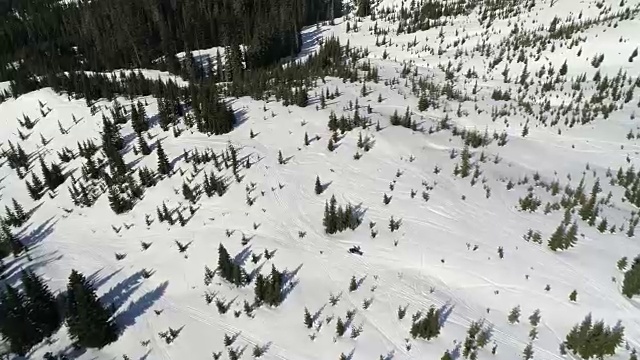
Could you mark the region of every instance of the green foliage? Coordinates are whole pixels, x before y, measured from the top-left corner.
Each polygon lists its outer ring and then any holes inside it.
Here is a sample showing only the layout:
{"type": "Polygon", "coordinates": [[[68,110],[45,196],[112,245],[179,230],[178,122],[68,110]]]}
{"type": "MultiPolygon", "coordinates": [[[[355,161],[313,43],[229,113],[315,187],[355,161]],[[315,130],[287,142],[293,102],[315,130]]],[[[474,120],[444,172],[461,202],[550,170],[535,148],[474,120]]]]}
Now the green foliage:
{"type": "Polygon", "coordinates": [[[567,350],[585,360],[593,358],[601,359],[607,356],[615,355],[616,348],[622,344],[624,336],[624,328],[619,321],[613,328],[606,326],[602,320],[594,323],[591,317],[590,313],[580,324],[576,324],[567,335],[564,344],[567,350]]]}
{"type": "Polygon", "coordinates": [[[73,269],[67,286],[66,303],[66,321],[70,338],[76,343],[82,347],[95,348],[101,348],[117,340],[119,335],[117,327],[114,321],[112,312],[101,304],[92,285],[86,279],[83,275],[73,269]]]}
{"type": "Polygon", "coordinates": [[[264,303],[271,306],[277,306],[281,304],[284,299],[284,290],[283,288],[285,284],[284,272],[280,272],[272,265],[271,273],[266,277],[261,274],[257,275],[254,291],[256,302],[260,304],[264,303]]]}
{"type": "Polygon", "coordinates": [[[410,333],[413,338],[420,338],[428,340],[437,337],[440,333],[441,326],[440,321],[440,311],[432,306],[428,311],[425,317],[420,319],[416,319],[413,323],[411,328],[410,333]]]}
{"type": "Polygon", "coordinates": [[[622,293],[626,296],[630,298],[636,295],[640,295],[640,255],[634,259],[633,264],[629,270],[625,272],[625,276],[623,282],[622,289],[622,293]]]}
{"type": "Polygon", "coordinates": [[[171,172],[171,166],[166,154],[163,149],[160,140],[157,140],[156,145],[156,150],[158,161],[158,173],[162,175],[169,175],[171,172]]]}
{"type": "Polygon", "coordinates": [[[351,204],[347,204],[344,208],[337,205],[337,201],[333,195],[329,202],[325,202],[325,208],[323,220],[323,224],[325,228],[325,232],[328,234],[333,234],[349,229],[354,230],[361,224],[361,216],[357,210],[351,204]]]}
{"type": "Polygon", "coordinates": [[[246,285],[249,281],[248,277],[244,269],[240,265],[233,262],[229,254],[224,246],[220,243],[218,251],[219,255],[218,263],[217,267],[218,273],[222,278],[231,283],[237,286],[242,286],[246,285]]]}

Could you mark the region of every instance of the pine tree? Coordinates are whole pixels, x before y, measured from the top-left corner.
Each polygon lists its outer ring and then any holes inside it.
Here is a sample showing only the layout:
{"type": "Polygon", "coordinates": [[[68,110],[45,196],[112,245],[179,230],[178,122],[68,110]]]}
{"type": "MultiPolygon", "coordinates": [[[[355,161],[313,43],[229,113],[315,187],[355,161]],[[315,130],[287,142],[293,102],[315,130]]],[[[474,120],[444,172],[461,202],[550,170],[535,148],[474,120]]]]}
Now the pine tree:
{"type": "Polygon", "coordinates": [[[141,153],[146,156],[147,155],[151,154],[151,149],[150,147],[144,138],[145,137],[141,134],[138,134],[138,147],[141,153]]]}
{"type": "Polygon", "coordinates": [[[365,17],[370,15],[371,13],[371,5],[370,0],[358,0],[357,7],[356,15],[360,17],[365,17]]]}
{"type": "Polygon", "coordinates": [[[346,330],[346,326],[343,321],[339,316],[336,323],[336,332],[337,336],[342,337],[346,330]]]}
{"type": "Polygon", "coordinates": [[[557,228],[548,241],[548,245],[551,250],[555,251],[564,249],[564,244],[566,235],[565,232],[565,227],[563,223],[561,223],[557,228]]]}
{"type": "Polygon", "coordinates": [[[13,213],[16,220],[16,226],[22,226],[28,220],[29,216],[24,210],[21,204],[19,204],[15,198],[12,199],[13,209],[13,213]]]}
{"type": "Polygon", "coordinates": [[[563,249],[567,249],[572,247],[576,244],[577,240],[578,227],[576,222],[574,220],[574,222],[569,228],[563,240],[563,249]]]}
{"type": "Polygon", "coordinates": [[[532,345],[530,342],[525,348],[523,351],[523,359],[525,360],[529,360],[533,358],[534,351],[533,350],[532,345]]]}
{"type": "Polygon", "coordinates": [[[61,322],[61,318],[55,298],[43,280],[35,274],[29,271],[23,270],[22,275],[22,281],[27,301],[27,307],[29,310],[29,316],[38,329],[42,334],[43,337],[47,337],[53,334],[60,326],[61,322]]]}
{"type": "Polygon", "coordinates": [[[9,349],[14,353],[23,356],[36,344],[42,339],[37,327],[29,316],[29,311],[27,307],[27,300],[25,296],[16,289],[6,284],[4,291],[0,295],[0,315],[2,319],[0,322],[0,334],[9,341],[9,349]]]}
{"type": "Polygon", "coordinates": [[[32,176],[31,183],[27,182],[26,180],[26,184],[30,197],[34,200],[38,200],[42,197],[44,189],[44,186],[42,182],[39,177],[34,173],[36,172],[32,172],[32,176]]]}
{"type": "Polygon", "coordinates": [[[435,309],[432,305],[428,311],[425,318],[415,320],[413,323],[410,332],[413,338],[419,337],[428,340],[437,337],[440,333],[441,324],[440,323],[440,311],[435,309]]]}
{"type": "Polygon", "coordinates": [[[324,189],[320,181],[319,176],[316,177],[315,185],[314,189],[316,194],[319,195],[324,191],[324,189]]]}
{"type": "Polygon", "coordinates": [[[164,175],[169,175],[171,172],[171,166],[167,157],[161,145],[161,143],[159,139],[156,144],[157,149],[158,165],[158,173],[164,175]]]}
{"type": "Polygon", "coordinates": [[[101,348],[117,340],[118,336],[118,329],[112,317],[113,315],[109,309],[101,304],[92,285],[86,279],[83,275],[73,269],[67,287],[66,312],[68,331],[71,338],[74,342],[81,346],[91,348],[101,348]]]}
{"type": "Polygon", "coordinates": [[[636,295],[640,295],[640,256],[635,258],[633,263],[628,271],[626,271],[622,287],[622,293],[626,296],[630,298],[636,295]]]}
{"type": "Polygon", "coordinates": [[[570,301],[575,302],[577,299],[577,292],[578,291],[574,290],[570,293],[569,297],[570,301]]]}
{"type": "Polygon", "coordinates": [[[508,317],[508,321],[512,324],[519,322],[520,312],[520,306],[515,306],[511,311],[508,317]]]}
{"type": "Polygon", "coordinates": [[[328,150],[332,153],[335,148],[334,142],[332,138],[329,138],[329,140],[327,146],[328,150]]]}
{"type": "Polygon", "coordinates": [[[11,251],[14,256],[15,257],[19,256],[26,248],[25,246],[17,236],[13,234],[9,226],[5,221],[0,224],[0,242],[3,243],[8,244],[11,251]]]}
{"type": "Polygon", "coordinates": [[[278,163],[282,165],[285,164],[285,160],[284,158],[281,150],[279,150],[278,155],[278,163]]]}
{"type": "Polygon", "coordinates": [[[358,286],[357,280],[355,276],[352,276],[351,281],[350,279],[349,291],[352,292],[356,290],[357,290],[358,286]]]}
{"type": "Polygon", "coordinates": [[[308,138],[308,134],[309,133],[305,132],[304,137],[304,145],[307,146],[310,144],[309,137],[308,138]]]}
{"type": "Polygon", "coordinates": [[[304,323],[306,326],[309,329],[313,327],[313,318],[312,316],[306,307],[305,306],[304,315],[304,323]]]}
{"type": "Polygon", "coordinates": [[[530,324],[534,327],[538,326],[539,323],[541,318],[539,309],[537,309],[530,315],[529,320],[530,324]]]}

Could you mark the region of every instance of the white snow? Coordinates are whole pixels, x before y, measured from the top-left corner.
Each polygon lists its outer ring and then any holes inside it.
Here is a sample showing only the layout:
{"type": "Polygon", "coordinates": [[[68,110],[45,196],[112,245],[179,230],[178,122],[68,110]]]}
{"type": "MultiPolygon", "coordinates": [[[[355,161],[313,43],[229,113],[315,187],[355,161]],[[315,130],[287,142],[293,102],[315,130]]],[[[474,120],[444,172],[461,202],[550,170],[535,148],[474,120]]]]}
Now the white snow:
{"type": "MultiPolygon", "coordinates": [[[[388,118],[396,109],[402,115],[408,105],[426,129],[443,116],[442,109],[417,112],[417,101],[403,79],[390,88],[383,81],[399,77],[403,60],[418,65],[420,74],[445,79],[437,65],[453,60],[454,47],[438,57],[439,28],[395,36],[396,25],[378,19],[378,27],[389,28],[393,45],[376,47],[369,18],[358,22],[359,32],[346,34],[346,21],[338,19],[335,26],[310,27],[303,32],[306,41],[301,58],[316,50],[315,39],[335,35],[352,46],[368,47],[371,63],[380,69],[380,83],[367,82],[370,93],[358,103],[363,108],[371,104],[373,124],[379,120],[384,128],[348,131],[334,152],[327,151],[327,120],[332,109],[339,115],[359,96],[362,85],[331,78],[310,92],[311,104],[305,108],[242,98],[229,100],[242,118],[236,129],[227,135],[209,137],[186,130],[178,139],[156,127],[149,132],[161,140],[171,160],[178,158],[175,168],[192,169],[180,157],[185,149],[223,149],[231,142],[258,163],[243,171],[243,184],[233,182],[225,197],[201,197],[199,210],[185,227],[154,223],[147,228],[144,221],[164,200],[170,208],[186,202],[178,192],[183,180],[179,173],[149,189],[131,213],[114,216],[104,194],[92,208],[74,208],[64,183],[55,199],[30,200],[24,184],[7,165],[0,167],[0,209],[15,198],[27,208],[38,207],[28,224],[18,233],[30,244],[32,260],[7,258],[9,284],[17,281],[19,269],[27,267],[44,276],[53,290],[63,291],[71,268],[93,277],[104,301],[118,301],[117,319],[125,330],[117,343],[78,355],[78,359],[116,359],[125,354],[134,359],[211,359],[211,352],[224,351],[223,335],[241,332],[235,346],[248,346],[242,358],[250,358],[253,345],[271,344],[263,359],[335,359],[353,351],[353,360],[373,359],[393,351],[395,359],[437,359],[463,341],[469,322],[483,318],[494,327],[492,341],[499,345],[496,356],[490,354],[491,344],[479,352],[479,358],[520,359],[531,327],[526,319],[537,308],[542,313],[538,339],[533,341],[534,359],[562,359],[557,349],[571,327],[589,313],[611,325],[621,319],[629,346],[640,348],[640,306],[619,293],[623,274],[615,265],[622,256],[634,257],[640,253],[640,243],[622,232],[602,234],[581,220],[578,246],[556,254],[545,243],[562,219],[563,211],[526,213],[517,210],[518,199],[526,195],[529,183],[507,191],[506,183],[539,173],[542,179],[576,187],[584,172],[587,191],[598,177],[605,193],[612,191],[612,206],[604,209],[610,225],[627,223],[634,206],[622,201],[623,188],[610,186],[605,170],[638,165],[639,141],[626,139],[627,132],[638,128],[630,116],[637,108],[638,96],[608,117],[585,125],[548,127],[531,123],[528,137],[520,137],[524,123],[519,113],[492,123],[491,108],[505,103],[491,100],[492,88],[518,85],[502,83],[503,62],[486,74],[486,57],[462,57],[463,69],[474,68],[478,73],[480,115],[470,100],[462,104],[469,116],[455,117],[456,102],[450,105],[452,122],[461,127],[508,133],[508,145],[474,149],[474,159],[483,150],[490,160],[480,166],[492,196],[486,199],[482,181],[476,184],[452,175],[456,161],[449,158],[450,149],[462,150],[463,142],[448,131],[427,134],[389,126],[388,118]],[[278,268],[294,271],[297,285],[279,308],[258,308],[253,319],[232,314],[253,298],[253,286],[238,289],[216,279],[208,288],[203,283],[204,265],[215,269],[219,242],[233,255],[247,249],[256,254],[278,249],[274,257],[254,264],[247,258],[246,270],[278,268]],[[324,205],[333,193],[340,203],[361,204],[366,211],[363,224],[356,230],[326,236],[322,224],[324,205]],[[406,350],[412,314],[432,306],[451,310],[439,337],[428,341],[410,339],[411,351],[406,350]],[[362,325],[364,331],[357,339],[341,338],[334,342],[336,319],[357,308],[353,325],[362,325]],[[305,306],[312,314],[322,309],[321,320],[334,315],[332,323],[324,322],[314,342],[302,321],[305,306]],[[235,303],[227,314],[221,315],[202,298],[207,289],[235,303]],[[353,160],[359,131],[374,138],[375,145],[358,160],[353,160]],[[342,95],[316,111],[316,92],[338,87],[342,95]],[[157,336],[169,328],[185,327],[170,346],[157,336]],[[522,240],[529,228],[542,232],[543,245],[522,240]],[[256,182],[255,205],[245,204],[245,185],[256,182]],[[523,312],[519,324],[508,324],[507,315],[518,304],[523,312]],[[315,175],[330,185],[322,195],[314,194],[315,175]],[[365,279],[359,290],[348,292],[350,276],[365,279]],[[403,221],[399,231],[391,233],[387,227],[390,216],[403,221]],[[174,240],[192,242],[185,256],[178,253],[174,240]],[[435,186],[427,203],[422,199],[423,182],[435,186]],[[277,163],[278,150],[293,158],[284,166],[277,163]],[[409,305],[405,320],[397,319],[398,306],[409,305]],[[351,245],[361,245],[363,257],[347,253],[351,245]],[[343,296],[335,308],[328,303],[330,293],[343,296]],[[304,147],[304,133],[322,138],[304,147]],[[378,237],[370,238],[369,221],[375,221],[378,237]],[[241,233],[253,237],[246,247],[241,246],[241,233]],[[148,280],[140,276],[142,268],[155,271],[148,280]],[[407,52],[406,46],[415,36],[420,44],[407,52]],[[427,44],[436,50],[435,56],[419,50],[427,44]],[[389,206],[382,203],[383,193],[394,196],[389,206]],[[579,300],[573,304],[567,297],[575,288],[579,300]],[[116,234],[112,226],[135,225],[116,234]],[[140,241],[154,243],[147,251],[141,251],[140,241]],[[373,297],[371,308],[363,310],[362,302],[373,297]],[[114,253],[127,253],[126,258],[117,262],[114,253]],[[504,247],[504,260],[498,257],[497,248],[504,247]],[[230,238],[224,234],[227,229],[236,231],[230,238]],[[381,59],[385,48],[390,58],[381,59]],[[75,209],[67,215],[61,208],[75,209]],[[250,128],[258,137],[249,138],[250,128]],[[388,183],[396,180],[393,192],[388,183]]],[[[23,113],[39,121],[29,139],[21,142],[25,151],[41,153],[49,161],[58,161],[56,153],[65,146],[75,150],[77,142],[93,137],[98,144],[102,113],[92,115],[84,100],[70,100],[46,88],[0,103],[1,122],[0,144],[18,143],[18,120],[23,113]],[[53,110],[41,119],[38,101],[53,110]],[[70,128],[68,136],[59,134],[58,121],[70,128]],[[43,148],[39,134],[52,141],[43,148]],[[74,126],[71,115],[83,120],[74,126]]],[[[600,73],[613,77],[621,67],[631,76],[640,75],[640,60],[626,61],[637,44],[638,20],[626,20],[614,28],[601,24],[583,33],[582,56],[576,57],[577,48],[542,52],[541,61],[529,61],[531,75],[542,65],[558,67],[567,58],[570,77],[586,72],[585,98],[590,98],[595,70],[589,63],[595,53],[606,54],[600,73]]],[[[552,18],[582,11],[584,17],[597,17],[595,2],[560,0],[551,9],[546,1],[539,2],[535,15],[522,20],[527,29],[549,24],[552,18]]],[[[444,27],[445,45],[465,34],[471,35],[463,47],[471,51],[484,34],[474,15],[444,27]]],[[[508,37],[515,20],[497,20],[491,29],[491,44],[508,37]]],[[[35,348],[32,358],[41,358],[44,352],[64,349],[70,344],[63,327],[53,345],[35,348]]],[[[156,154],[140,158],[129,151],[125,159],[135,167],[156,167],[156,154]]],[[[535,192],[544,202],[561,200],[538,187],[535,192]]],[[[65,167],[79,178],[81,162],[77,158],[65,167]]],[[[147,69],[144,75],[155,79],[175,76],[147,69]]],[[[156,100],[148,96],[147,114],[157,114],[156,100]]],[[[523,66],[513,61],[509,74],[517,78],[523,66]]],[[[627,359],[629,352],[621,347],[614,359],[627,359]]],[[[122,136],[135,140],[132,129],[125,125],[122,136]]],[[[469,94],[474,82],[470,79],[465,86],[469,94]]],[[[563,102],[560,91],[553,107],[563,102]]],[[[604,1],[615,9],[619,1],[604,1]]],[[[382,1],[384,7],[400,1],[382,1]]]]}

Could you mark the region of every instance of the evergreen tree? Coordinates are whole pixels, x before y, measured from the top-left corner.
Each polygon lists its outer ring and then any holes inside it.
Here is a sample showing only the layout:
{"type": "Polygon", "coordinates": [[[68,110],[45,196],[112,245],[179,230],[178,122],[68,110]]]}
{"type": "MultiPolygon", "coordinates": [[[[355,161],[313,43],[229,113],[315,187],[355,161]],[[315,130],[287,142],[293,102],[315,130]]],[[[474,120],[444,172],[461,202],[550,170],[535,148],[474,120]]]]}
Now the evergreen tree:
{"type": "Polygon", "coordinates": [[[336,323],[336,333],[339,337],[343,336],[346,330],[346,326],[343,321],[339,316],[336,323]]]}
{"type": "Polygon", "coordinates": [[[73,269],[67,286],[66,309],[66,320],[69,334],[72,340],[77,344],[84,347],[93,348],[101,348],[117,340],[119,335],[117,327],[112,317],[113,315],[109,309],[101,304],[92,285],[86,279],[83,275],[73,269]]]}
{"type": "Polygon", "coordinates": [[[572,225],[569,228],[563,240],[563,249],[567,249],[572,247],[576,244],[577,240],[578,227],[576,222],[574,221],[572,225]]]}
{"type": "Polygon", "coordinates": [[[43,280],[35,274],[29,271],[23,270],[22,275],[22,281],[25,294],[27,298],[27,307],[29,310],[29,316],[38,329],[41,333],[43,337],[47,337],[53,334],[60,326],[61,322],[61,318],[55,298],[43,280]]]}
{"type": "Polygon", "coordinates": [[[454,360],[454,359],[448,350],[447,349],[443,355],[440,360],[454,360]]]}
{"type": "Polygon", "coordinates": [[[31,183],[30,185],[27,181],[27,187],[29,191],[30,196],[35,200],[39,200],[42,197],[45,187],[41,180],[40,179],[35,173],[36,172],[32,172],[32,176],[31,183]]]}
{"type": "Polygon", "coordinates": [[[520,312],[520,306],[515,306],[511,311],[508,317],[508,321],[512,324],[519,322],[520,312]]]}
{"type": "Polygon", "coordinates": [[[29,217],[29,216],[24,210],[21,204],[20,205],[14,197],[12,200],[13,209],[13,213],[15,217],[16,221],[16,226],[21,226],[25,224],[29,217]]]}
{"type": "Polygon", "coordinates": [[[314,190],[317,195],[320,195],[324,190],[324,189],[320,181],[320,180],[318,175],[316,178],[314,190]]]}
{"type": "Polygon", "coordinates": [[[17,236],[13,234],[9,226],[5,221],[0,224],[0,242],[8,244],[11,251],[14,256],[15,257],[19,256],[22,252],[26,250],[25,246],[22,242],[17,236]]]}
{"type": "Polygon", "coordinates": [[[371,13],[371,1],[369,0],[358,0],[357,5],[358,5],[356,13],[357,16],[361,17],[365,17],[370,15],[371,13]]]}
{"type": "Polygon", "coordinates": [[[626,296],[630,298],[636,295],[640,295],[640,255],[634,259],[634,261],[629,270],[625,272],[625,276],[623,282],[622,289],[622,293],[626,296]]]}
{"type": "Polygon", "coordinates": [[[313,318],[311,314],[309,312],[307,308],[305,308],[304,313],[304,323],[306,327],[310,329],[311,328],[313,327],[313,318]]]}
{"type": "Polygon", "coordinates": [[[219,256],[217,270],[221,277],[227,281],[237,286],[243,286],[247,284],[248,280],[247,275],[244,269],[239,265],[234,263],[231,258],[225,247],[220,243],[218,251],[219,256]]]}
{"type": "Polygon", "coordinates": [[[432,305],[424,318],[414,321],[411,328],[410,333],[414,339],[418,337],[428,340],[437,337],[440,333],[441,324],[440,323],[440,311],[435,309],[432,305]]]}
{"type": "Polygon", "coordinates": [[[534,353],[531,342],[530,344],[529,342],[523,351],[523,359],[525,360],[529,360],[533,358],[533,353],[534,353]]]}
{"type": "Polygon", "coordinates": [[[577,299],[577,292],[578,291],[574,290],[570,293],[569,297],[570,301],[575,302],[577,299]]]}
{"type": "Polygon", "coordinates": [[[555,251],[564,249],[565,238],[566,236],[564,223],[561,223],[557,228],[548,241],[548,245],[551,250],[555,251]]]}
{"type": "Polygon", "coordinates": [[[286,164],[284,163],[286,162],[284,158],[281,150],[279,150],[278,155],[278,163],[282,165],[282,164],[286,164]]]}
{"type": "Polygon", "coordinates": [[[157,149],[156,149],[158,160],[158,173],[164,175],[169,175],[171,172],[171,166],[166,154],[165,153],[161,145],[161,143],[159,139],[156,144],[157,149]]]}
{"type": "Polygon", "coordinates": [[[150,147],[144,138],[144,137],[140,132],[138,135],[138,147],[141,153],[146,156],[147,155],[151,154],[151,149],[150,147]]]}
{"type": "Polygon", "coordinates": [[[23,356],[36,344],[40,341],[41,337],[38,331],[38,327],[33,323],[28,311],[26,297],[16,289],[6,284],[4,291],[0,295],[0,326],[0,332],[4,338],[8,340],[11,352],[23,356]]]}

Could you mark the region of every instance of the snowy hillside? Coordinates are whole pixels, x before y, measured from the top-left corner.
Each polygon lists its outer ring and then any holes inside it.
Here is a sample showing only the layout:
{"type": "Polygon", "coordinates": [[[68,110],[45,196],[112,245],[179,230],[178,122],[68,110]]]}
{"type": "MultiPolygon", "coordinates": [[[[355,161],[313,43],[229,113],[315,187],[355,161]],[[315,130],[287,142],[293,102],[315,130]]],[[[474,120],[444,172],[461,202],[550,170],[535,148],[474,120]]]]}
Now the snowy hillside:
{"type": "MultiPolygon", "coordinates": [[[[102,349],[73,350],[64,324],[48,343],[37,345],[26,358],[40,359],[47,351],[80,359],[208,359],[222,351],[221,360],[230,358],[228,349],[237,349],[242,359],[252,359],[257,348],[263,348],[262,359],[388,359],[440,359],[447,350],[453,358],[519,360],[530,343],[534,359],[581,359],[578,355],[560,353],[559,347],[571,329],[589,314],[613,328],[619,320],[624,328],[624,340],[610,359],[628,359],[640,344],[640,301],[622,294],[623,281],[640,249],[636,228],[640,198],[637,180],[624,185],[617,173],[635,177],[639,167],[640,60],[637,56],[640,2],[634,1],[490,1],[455,16],[442,16],[416,32],[410,1],[384,0],[373,6],[377,18],[348,16],[302,30],[304,45],[298,61],[303,63],[333,36],[352,49],[368,49],[367,57],[358,60],[356,81],[328,76],[306,88],[309,101],[305,108],[270,99],[226,98],[238,121],[228,134],[206,136],[181,118],[167,131],[161,129],[158,100],[152,96],[97,101],[89,107],[86,100],[43,88],[0,103],[0,143],[5,154],[0,160],[0,209],[12,209],[14,199],[32,214],[24,225],[10,229],[29,250],[4,259],[3,283],[18,285],[22,268],[40,274],[55,293],[65,292],[72,268],[91,279],[103,303],[113,305],[121,337],[102,349]],[[103,116],[110,119],[116,102],[126,112],[127,122],[121,125],[124,161],[136,179],[143,166],[158,172],[158,142],[167,155],[173,174],[157,178],[131,210],[119,215],[111,210],[105,184],[97,184],[94,191],[103,191],[92,206],[75,206],[70,193],[75,179],[80,185],[87,159],[79,155],[78,144],[90,140],[102,146],[103,116]],[[220,243],[251,277],[284,269],[283,300],[279,306],[261,305],[247,314],[245,305],[254,303],[254,282],[239,288],[216,275],[205,285],[205,268],[217,269],[220,243]],[[63,184],[34,201],[24,185],[34,174],[42,178],[39,158],[60,164],[66,176],[63,184]],[[360,226],[327,235],[322,215],[333,195],[340,206],[352,205],[360,226]],[[424,317],[433,305],[441,325],[439,336],[427,340],[411,336],[412,322],[424,317]],[[143,156],[129,110],[140,102],[151,126],[143,135],[153,152],[143,156]],[[463,353],[470,325],[481,321],[489,340],[472,355],[463,353]],[[31,160],[22,180],[6,156],[18,143],[31,160]],[[565,233],[577,224],[576,240],[566,248],[553,248],[552,236],[562,222],[565,233]],[[228,182],[224,195],[207,196],[203,184],[212,172],[228,182]],[[352,122],[355,115],[368,124],[333,133],[329,118],[343,116],[352,122]],[[216,161],[197,162],[194,154],[217,154],[216,161]],[[174,224],[157,219],[165,203],[174,224]],[[181,329],[171,342],[158,335],[170,329],[181,329]],[[192,204],[185,198],[184,185],[199,195],[192,204]],[[238,174],[232,172],[230,153],[237,151],[238,174]],[[60,161],[66,147],[75,154],[67,163],[60,161]],[[539,309],[539,324],[532,326],[530,316],[539,309]],[[344,335],[337,335],[337,320],[345,323],[344,335]],[[364,78],[377,68],[378,81],[364,78]],[[36,122],[31,130],[23,126],[26,118],[36,122]],[[305,307],[314,323],[305,326],[305,307]],[[237,339],[230,345],[224,343],[225,334],[237,339]],[[518,307],[521,314],[516,322],[512,309],[518,307]],[[322,193],[313,186],[319,177],[322,193]]],[[[144,70],[147,79],[177,79],[165,72],[144,70]]],[[[105,159],[99,150],[94,159],[105,159]]]]}

